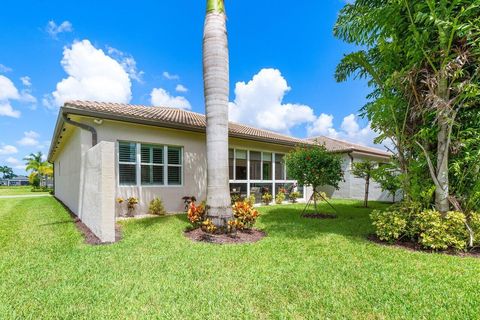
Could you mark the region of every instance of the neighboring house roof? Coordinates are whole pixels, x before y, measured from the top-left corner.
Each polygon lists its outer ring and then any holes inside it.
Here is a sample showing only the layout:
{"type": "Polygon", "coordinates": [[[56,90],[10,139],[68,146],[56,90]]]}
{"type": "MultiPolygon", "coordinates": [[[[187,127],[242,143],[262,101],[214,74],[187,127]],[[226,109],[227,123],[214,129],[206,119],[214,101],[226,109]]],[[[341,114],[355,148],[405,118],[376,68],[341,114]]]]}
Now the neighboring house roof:
{"type": "Polygon", "coordinates": [[[357,144],[352,143],[345,141],[323,136],[318,136],[320,137],[315,137],[307,139],[308,141],[323,145],[329,150],[333,152],[356,152],[371,155],[387,158],[389,158],[393,155],[391,153],[378,149],[364,146],[357,144]]]}
{"type": "MultiPolygon", "coordinates": [[[[202,132],[206,132],[206,115],[174,108],[123,104],[86,101],[67,101],[60,110],[49,154],[48,159],[51,160],[59,141],[65,122],[62,115],[77,115],[103,119],[128,122],[133,123],[191,131],[202,132]]],[[[290,146],[295,146],[301,144],[305,144],[312,145],[316,143],[313,139],[301,139],[233,122],[229,122],[229,136],[231,137],[290,146]]],[[[326,148],[334,152],[346,152],[357,151],[384,157],[390,157],[390,154],[377,149],[369,148],[334,139],[323,137],[317,138],[320,143],[325,143],[326,148]]]]}

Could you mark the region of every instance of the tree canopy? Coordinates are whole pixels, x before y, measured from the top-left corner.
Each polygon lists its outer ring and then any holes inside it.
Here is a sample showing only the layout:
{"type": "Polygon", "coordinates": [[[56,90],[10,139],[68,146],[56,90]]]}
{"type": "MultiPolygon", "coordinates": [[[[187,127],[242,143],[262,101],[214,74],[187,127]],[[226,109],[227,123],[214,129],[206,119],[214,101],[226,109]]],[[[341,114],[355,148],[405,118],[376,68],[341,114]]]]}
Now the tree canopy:
{"type": "Polygon", "coordinates": [[[460,0],[448,1],[426,0],[357,0],[342,8],[333,33],[339,38],[363,48],[345,56],[337,68],[336,77],[339,82],[352,77],[367,79],[372,90],[368,97],[369,101],[362,109],[362,114],[370,120],[373,129],[380,133],[377,142],[391,140],[396,152],[396,159],[401,171],[400,177],[406,197],[411,200],[418,200],[425,189],[435,188],[435,207],[444,214],[450,209],[449,202],[459,202],[465,209],[472,204],[472,190],[479,190],[478,169],[480,165],[480,158],[473,156],[478,154],[479,148],[478,137],[471,134],[474,124],[478,124],[478,109],[480,105],[479,71],[480,49],[480,0],[460,0]],[[460,174],[458,169],[461,162],[471,169],[466,173],[460,174]]]}
{"type": "Polygon", "coordinates": [[[343,179],[344,174],[341,167],[342,161],[339,156],[328,152],[324,146],[300,146],[286,155],[286,161],[288,174],[292,179],[297,180],[299,184],[315,188],[321,186],[331,186],[338,190],[339,184],[343,179]]]}

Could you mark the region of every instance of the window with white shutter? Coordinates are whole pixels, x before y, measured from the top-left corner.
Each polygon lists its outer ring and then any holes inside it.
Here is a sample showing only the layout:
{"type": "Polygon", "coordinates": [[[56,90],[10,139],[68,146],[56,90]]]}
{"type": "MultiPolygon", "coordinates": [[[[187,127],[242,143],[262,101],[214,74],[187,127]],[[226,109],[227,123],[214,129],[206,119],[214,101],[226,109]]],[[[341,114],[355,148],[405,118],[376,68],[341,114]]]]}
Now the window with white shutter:
{"type": "Polygon", "coordinates": [[[119,142],[119,181],[120,185],[136,185],[136,156],[137,158],[136,144],[131,142],[119,142]]]}

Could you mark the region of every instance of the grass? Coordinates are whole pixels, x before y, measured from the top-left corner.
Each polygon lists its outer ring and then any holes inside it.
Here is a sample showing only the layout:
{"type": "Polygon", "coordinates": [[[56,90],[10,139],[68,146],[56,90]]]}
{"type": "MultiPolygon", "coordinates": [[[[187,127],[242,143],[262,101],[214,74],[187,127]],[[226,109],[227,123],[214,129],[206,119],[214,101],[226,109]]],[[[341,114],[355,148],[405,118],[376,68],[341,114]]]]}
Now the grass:
{"type": "Polygon", "coordinates": [[[43,192],[37,191],[39,192],[32,192],[32,186],[0,186],[0,196],[24,195],[39,194],[45,194],[49,192],[47,191],[43,192]]]}
{"type": "MultiPolygon", "coordinates": [[[[184,215],[123,222],[124,239],[117,244],[104,246],[86,246],[65,210],[52,198],[32,198],[28,199],[0,199],[0,318],[74,318],[97,319],[123,318],[220,319],[231,318],[254,319],[310,319],[315,318],[350,319],[476,319],[480,313],[480,260],[437,254],[417,253],[370,243],[364,238],[372,231],[368,217],[369,209],[356,208],[361,203],[353,201],[334,201],[341,214],[337,220],[307,220],[299,217],[303,205],[275,206],[260,209],[262,213],[258,226],[268,232],[268,237],[256,244],[222,246],[189,242],[181,233],[187,225],[184,215]]],[[[375,202],[374,207],[381,208],[386,206],[375,202]]],[[[323,211],[332,212],[325,206],[323,211]]]]}

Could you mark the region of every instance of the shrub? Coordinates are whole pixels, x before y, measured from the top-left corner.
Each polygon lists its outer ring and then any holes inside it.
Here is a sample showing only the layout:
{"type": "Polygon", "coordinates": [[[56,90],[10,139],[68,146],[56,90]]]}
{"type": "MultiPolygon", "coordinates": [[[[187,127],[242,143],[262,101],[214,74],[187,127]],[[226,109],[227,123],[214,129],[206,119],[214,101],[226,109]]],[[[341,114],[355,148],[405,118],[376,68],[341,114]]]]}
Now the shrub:
{"type": "Polygon", "coordinates": [[[276,195],[275,199],[275,203],[278,204],[282,204],[286,197],[285,198],[285,193],[281,192],[280,192],[276,195]]]}
{"type": "Polygon", "coordinates": [[[252,195],[245,200],[249,205],[253,207],[255,205],[255,201],[256,201],[255,195],[252,194],[252,195]]]}
{"type": "Polygon", "coordinates": [[[231,204],[233,205],[238,202],[243,202],[244,200],[240,195],[236,194],[235,194],[231,196],[231,204]]]}
{"type": "Polygon", "coordinates": [[[237,202],[232,208],[233,210],[234,220],[228,222],[229,231],[250,229],[255,225],[256,221],[259,216],[259,212],[254,208],[248,202],[244,201],[245,202],[237,202]]]}
{"type": "Polygon", "coordinates": [[[191,202],[190,205],[187,215],[188,218],[190,222],[194,227],[198,227],[202,224],[206,217],[205,203],[200,204],[202,205],[196,206],[194,202],[191,202]]]}
{"type": "Polygon", "coordinates": [[[151,214],[158,215],[165,215],[166,213],[163,203],[161,199],[157,197],[158,198],[154,198],[150,203],[149,207],[149,211],[151,214]]]}
{"type": "Polygon", "coordinates": [[[120,204],[120,205],[126,202],[127,208],[127,216],[132,217],[133,217],[135,212],[136,206],[139,202],[139,200],[138,199],[134,197],[130,197],[126,199],[126,200],[120,197],[116,199],[116,202],[120,204]]]}
{"type": "Polygon", "coordinates": [[[329,199],[326,193],[324,192],[318,192],[314,193],[314,200],[318,202],[327,200],[329,199]]]}
{"type": "Polygon", "coordinates": [[[426,210],[418,214],[417,214],[413,223],[414,232],[418,234],[419,243],[426,249],[439,250],[444,250],[451,248],[458,250],[466,249],[468,236],[465,225],[466,218],[464,214],[460,212],[448,212],[445,218],[442,217],[440,212],[433,210],[426,210]]]}
{"type": "Polygon", "coordinates": [[[480,246],[480,213],[476,212],[472,212],[470,215],[469,224],[473,232],[474,236],[474,246],[480,246]]]}
{"type": "Polygon", "coordinates": [[[408,217],[401,211],[396,210],[390,211],[384,211],[374,210],[370,215],[373,224],[376,230],[376,234],[380,240],[389,242],[393,242],[399,239],[406,233],[408,222],[408,217]]]}
{"type": "Polygon", "coordinates": [[[301,196],[299,192],[296,191],[291,193],[290,192],[289,199],[291,203],[296,203],[298,198],[302,197],[301,196]]]}
{"type": "Polygon", "coordinates": [[[262,195],[262,201],[265,205],[269,205],[271,202],[273,198],[271,194],[270,193],[266,193],[262,195]]]}
{"type": "Polygon", "coordinates": [[[206,219],[206,220],[202,222],[201,227],[203,231],[209,233],[214,234],[217,229],[217,228],[213,222],[209,219],[206,219]]]}
{"type": "Polygon", "coordinates": [[[183,196],[182,199],[184,203],[185,207],[185,212],[188,212],[191,203],[195,203],[197,201],[195,196],[183,196]]]}

